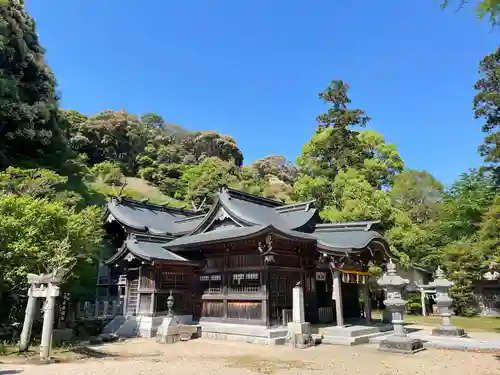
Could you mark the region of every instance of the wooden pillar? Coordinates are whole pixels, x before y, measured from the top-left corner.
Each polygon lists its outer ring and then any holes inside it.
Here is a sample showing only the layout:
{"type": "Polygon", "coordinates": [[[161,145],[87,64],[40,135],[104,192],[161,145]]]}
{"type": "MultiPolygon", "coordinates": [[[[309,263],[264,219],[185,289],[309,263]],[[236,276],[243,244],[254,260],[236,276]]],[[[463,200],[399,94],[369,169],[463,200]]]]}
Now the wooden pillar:
{"type": "Polygon", "coordinates": [[[266,321],[266,327],[270,327],[271,323],[270,316],[270,308],[269,310],[270,303],[269,274],[269,270],[266,266],[266,268],[262,273],[261,282],[262,288],[262,292],[265,297],[265,298],[262,302],[262,319],[266,321]]]}
{"type": "Polygon", "coordinates": [[[150,308],[149,312],[151,317],[155,316],[155,310],[156,290],[156,283],[157,277],[158,271],[157,273],[158,268],[153,263],[152,267],[152,271],[150,272],[151,282],[152,291],[151,295],[150,308]]]}
{"type": "Polygon", "coordinates": [[[137,296],[137,300],[135,308],[135,314],[133,315],[137,316],[138,315],[140,310],[139,311],[140,306],[141,294],[139,291],[141,287],[142,277],[142,273],[143,265],[141,265],[140,267],[139,265],[138,278],[138,285],[137,296]]]}
{"type": "Polygon", "coordinates": [[[365,319],[368,324],[371,324],[372,318],[371,304],[370,293],[369,283],[368,282],[369,279],[370,278],[366,277],[365,282],[362,286],[363,290],[364,310],[365,315],[365,319]]]}

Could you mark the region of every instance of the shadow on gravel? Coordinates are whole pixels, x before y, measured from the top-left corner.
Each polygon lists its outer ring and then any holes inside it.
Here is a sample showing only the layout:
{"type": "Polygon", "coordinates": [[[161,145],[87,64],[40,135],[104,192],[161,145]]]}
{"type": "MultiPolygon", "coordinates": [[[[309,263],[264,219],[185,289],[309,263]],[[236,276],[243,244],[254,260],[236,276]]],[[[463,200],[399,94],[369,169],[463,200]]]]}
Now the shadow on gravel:
{"type": "MultiPolygon", "coordinates": [[[[75,347],[70,349],[66,351],[66,353],[72,353],[80,357],[79,359],[91,358],[95,358],[99,359],[104,358],[114,358],[119,356],[115,354],[102,351],[96,350],[87,346],[82,346],[80,347],[75,347]]],[[[64,354],[65,352],[61,352],[58,354],[64,354]]]]}
{"type": "Polygon", "coordinates": [[[0,375],[10,375],[19,374],[23,371],[21,370],[0,370],[0,375]]]}
{"type": "Polygon", "coordinates": [[[226,366],[230,368],[241,369],[246,369],[258,373],[268,375],[273,374],[281,370],[295,370],[309,371],[314,370],[313,364],[304,361],[296,360],[284,360],[265,358],[254,356],[236,356],[238,357],[226,358],[226,366]]]}

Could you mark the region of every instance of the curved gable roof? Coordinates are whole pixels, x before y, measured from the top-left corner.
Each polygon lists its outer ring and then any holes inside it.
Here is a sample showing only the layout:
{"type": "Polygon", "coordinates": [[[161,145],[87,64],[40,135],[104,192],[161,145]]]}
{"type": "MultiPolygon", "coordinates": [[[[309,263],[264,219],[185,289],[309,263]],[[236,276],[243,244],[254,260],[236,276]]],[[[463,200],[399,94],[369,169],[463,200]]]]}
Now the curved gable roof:
{"type": "Polygon", "coordinates": [[[172,252],[167,250],[163,247],[164,239],[153,238],[149,238],[141,236],[133,236],[128,237],[122,248],[105,262],[107,265],[115,263],[124,257],[129,253],[142,260],[150,261],[155,260],[161,260],[179,262],[187,262],[188,260],[172,252]]]}
{"type": "Polygon", "coordinates": [[[252,195],[236,190],[226,188],[218,192],[213,207],[203,220],[190,234],[198,234],[208,229],[218,215],[224,217],[228,217],[240,226],[270,225],[287,230],[294,230],[302,227],[309,223],[316,214],[316,210],[313,205],[314,201],[310,201],[296,204],[288,205],[272,200],[252,195]]]}
{"type": "Polygon", "coordinates": [[[187,233],[203,220],[204,216],[198,212],[177,208],[143,203],[122,198],[117,198],[113,197],[107,206],[107,210],[112,217],[123,225],[138,231],[150,233],[156,235],[166,235],[187,233]]]}

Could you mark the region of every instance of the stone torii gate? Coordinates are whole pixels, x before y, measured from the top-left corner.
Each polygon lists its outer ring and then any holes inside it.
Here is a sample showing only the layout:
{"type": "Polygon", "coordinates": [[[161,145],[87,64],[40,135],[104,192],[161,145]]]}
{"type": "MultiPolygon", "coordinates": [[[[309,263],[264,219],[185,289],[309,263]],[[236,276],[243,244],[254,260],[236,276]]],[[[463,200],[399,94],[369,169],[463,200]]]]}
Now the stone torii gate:
{"type": "Polygon", "coordinates": [[[50,356],[54,318],[55,301],[60,292],[59,285],[67,271],[63,269],[57,269],[49,274],[27,274],[27,280],[30,285],[28,292],[28,299],[23,327],[20,339],[20,344],[19,351],[24,352],[28,350],[30,341],[33,322],[36,310],[36,298],[45,298],[43,321],[42,336],[40,348],[40,360],[45,361],[50,360],[50,356]]]}

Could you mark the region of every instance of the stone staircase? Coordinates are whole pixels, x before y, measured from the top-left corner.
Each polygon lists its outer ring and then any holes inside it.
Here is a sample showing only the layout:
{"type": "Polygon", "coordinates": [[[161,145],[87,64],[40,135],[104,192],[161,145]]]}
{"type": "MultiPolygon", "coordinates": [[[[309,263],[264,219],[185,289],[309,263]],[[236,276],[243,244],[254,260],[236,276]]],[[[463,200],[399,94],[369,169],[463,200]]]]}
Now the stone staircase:
{"type": "Polygon", "coordinates": [[[112,319],[104,328],[102,333],[105,334],[113,334],[124,324],[126,320],[125,316],[121,315],[119,315],[112,319]]]}
{"type": "MultiPolygon", "coordinates": [[[[126,317],[122,316],[118,316],[106,325],[99,337],[103,342],[108,342],[120,339],[139,337],[153,337],[157,335],[157,332],[163,318],[159,316],[155,322],[151,317],[132,316],[126,317]],[[144,320],[147,320],[146,325],[150,325],[148,335],[146,335],[141,331],[141,327],[144,323],[144,320]]],[[[179,333],[182,339],[187,339],[201,337],[201,327],[196,324],[188,324],[179,324],[179,333]]]]}
{"type": "Polygon", "coordinates": [[[221,340],[237,341],[251,343],[255,343],[267,345],[281,345],[285,344],[288,338],[288,327],[270,328],[262,326],[224,323],[206,322],[200,322],[201,330],[201,337],[205,338],[221,340]]]}
{"type": "Polygon", "coordinates": [[[379,325],[369,326],[355,325],[343,327],[335,327],[337,326],[318,328],[318,334],[321,338],[321,343],[324,344],[349,346],[365,344],[368,344],[372,338],[387,335],[392,329],[392,325],[379,325]]]}

